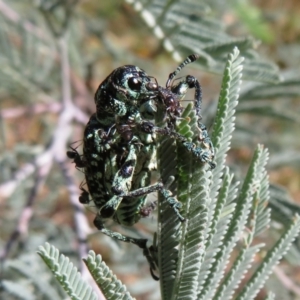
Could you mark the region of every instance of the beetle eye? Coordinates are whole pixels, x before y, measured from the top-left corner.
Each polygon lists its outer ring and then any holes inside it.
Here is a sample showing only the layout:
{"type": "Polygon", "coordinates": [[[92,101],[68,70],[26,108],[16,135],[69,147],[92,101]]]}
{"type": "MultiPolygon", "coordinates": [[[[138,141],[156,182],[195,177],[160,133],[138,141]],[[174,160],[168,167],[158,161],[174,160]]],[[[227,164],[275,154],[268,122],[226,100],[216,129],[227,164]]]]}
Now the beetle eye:
{"type": "Polygon", "coordinates": [[[131,90],[138,91],[141,89],[142,83],[139,79],[135,77],[132,77],[128,79],[128,85],[131,90]]]}

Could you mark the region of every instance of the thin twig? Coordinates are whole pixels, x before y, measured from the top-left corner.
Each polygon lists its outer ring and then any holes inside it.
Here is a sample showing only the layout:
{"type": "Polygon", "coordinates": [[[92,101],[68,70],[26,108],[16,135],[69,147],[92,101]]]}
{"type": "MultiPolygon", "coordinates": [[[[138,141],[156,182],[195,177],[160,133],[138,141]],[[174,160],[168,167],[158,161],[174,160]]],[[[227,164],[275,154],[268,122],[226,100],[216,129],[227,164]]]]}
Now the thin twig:
{"type": "Polygon", "coordinates": [[[15,107],[4,109],[0,112],[0,117],[4,119],[18,118],[24,115],[35,115],[45,113],[57,113],[61,110],[62,106],[61,103],[57,103],[53,102],[55,103],[44,104],[46,103],[39,103],[27,106],[23,106],[15,107]]]}
{"type": "MultiPolygon", "coordinates": [[[[45,113],[59,113],[62,108],[62,104],[57,102],[52,101],[54,102],[50,103],[39,103],[32,105],[24,107],[24,106],[8,108],[0,111],[0,118],[7,119],[18,118],[24,115],[35,115],[45,113]]],[[[72,112],[73,110],[73,118],[80,123],[84,124],[85,125],[88,121],[89,118],[86,113],[85,113],[78,108],[73,106],[71,110],[72,112]]]]}
{"type": "MultiPolygon", "coordinates": [[[[74,218],[75,228],[79,244],[78,251],[79,257],[87,257],[88,252],[87,239],[87,235],[91,230],[89,226],[86,218],[84,214],[82,205],[78,201],[79,196],[78,193],[78,189],[74,183],[72,178],[67,167],[65,159],[65,153],[61,154],[62,153],[58,147],[63,144],[57,144],[57,150],[54,155],[56,160],[59,164],[66,181],[69,192],[70,201],[74,209],[74,218]]],[[[68,46],[65,35],[59,40],[59,44],[61,52],[62,80],[62,87],[63,103],[65,107],[64,111],[67,112],[69,107],[73,107],[71,99],[71,93],[70,70],[68,52],[68,46]]],[[[90,273],[83,262],[81,262],[81,273],[82,277],[86,279],[92,285],[100,300],[106,300],[102,293],[98,288],[90,273]]],[[[68,120],[69,116],[67,113],[65,116],[63,112],[61,120],[62,122],[68,120]]],[[[65,149],[65,143],[64,145],[63,152],[65,149]]]]}
{"type": "Polygon", "coordinates": [[[20,214],[19,219],[17,225],[15,229],[6,243],[3,250],[0,254],[0,259],[2,263],[7,256],[14,243],[15,243],[21,236],[23,240],[27,235],[28,231],[28,225],[31,218],[33,214],[33,210],[32,208],[34,201],[36,198],[39,190],[43,185],[48,175],[51,168],[52,164],[49,163],[37,168],[37,171],[35,183],[31,190],[26,203],[20,214]]]}
{"type": "Polygon", "coordinates": [[[49,147],[49,148],[35,158],[34,161],[26,164],[22,167],[16,172],[15,173],[12,180],[5,182],[4,183],[0,185],[0,195],[5,198],[6,198],[12,195],[16,188],[34,172],[36,168],[38,169],[45,165],[51,164],[52,166],[53,155],[53,151],[51,147],[49,147]]]}
{"type": "MultiPolygon", "coordinates": [[[[65,57],[62,60],[62,73],[64,77],[62,80],[63,105],[63,109],[60,113],[57,126],[54,132],[52,141],[49,147],[44,152],[37,156],[33,162],[26,164],[15,173],[14,179],[5,183],[0,186],[0,194],[5,197],[10,196],[20,183],[23,181],[37,170],[38,170],[38,177],[26,204],[20,215],[17,227],[12,234],[11,237],[4,248],[5,249],[1,256],[1,257],[5,257],[15,241],[17,240],[21,233],[27,231],[28,223],[32,215],[32,211],[31,206],[36,195],[52,167],[54,157],[56,161],[64,161],[66,157],[65,152],[66,146],[72,131],[71,124],[73,118],[76,112],[70,98],[71,97],[69,76],[66,75],[69,69],[69,65],[63,62],[69,58],[65,57]]],[[[62,53],[62,56],[67,54],[62,53]]]]}
{"type": "MultiPolygon", "coordinates": [[[[78,201],[79,195],[78,190],[78,186],[74,182],[73,178],[70,174],[66,161],[58,161],[63,175],[65,179],[66,185],[69,192],[70,202],[73,207],[74,211],[74,219],[75,229],[77,236],[79,245],[78,248],[79,258],[87,257],[89,249],[87,242],[87,237],[92,231],[89,225],[86,217],[84,211],[84,206],[78,201]]],[[[84,265],[82,261],[81,266],[82,270],[84,265]]]]}
{"type": "MultiPolygon", "coordinates": [[[[86,124],[88,120],[88,116],[75,106],[72,101],[71,94],[70,69],[66,36],[62,36],[59,40],[60,53],[57,55],[61,58],[62,86],[62,103],[57,103],[53,100],[47,104],[37,104],[29,108],[20,107],[18,108],[7,109],[1,113],[1,117],[6,118],[15,118],[27,113],[36,114],[50,111],[59,112],[58,122],[54,131],[52,140],[49,146],[31,162],[26,164],[15,173],[13,179],[5,183],[0,186],[0,194],[5,197],[9,197],[19,185],[19,184],[31,175],[37,170],[37,178],[25,205],[19,217],[18,224],[7,242],[1,255],[2,260],[7,256],[14,243],[22,236],[26,236],[29,222],[33,214],[33,210],[32,206],[40,188],[44,183],[52,167],[54,159],[60,165],[63,175],[66,180],[66,185],[69,191],[70,201],[74,209],[74,222],[79,244],[78,249],[78,253],[80,257],[87,257],[88,253],[87,239],[87,235],[91,230],[84,214],[82,205],[78,202],[78,188],[75,184],[71,176],[67,167],[65,150],[72,131],[72,121],[75,119],[81,123],[86,124]]],[[[41,38],[45,38],[44,33],[29,22],[23,22],[18,14],[8,7],[4,2],[0,0],[0,9],[7,18],[16,23],[22,22],[27,30],[35,34],[41,38]]],[[[82,264],[82,273],[90,282],[98,296],[99,299],[105,299],[91,277],[84,264],[82,264]]]]}

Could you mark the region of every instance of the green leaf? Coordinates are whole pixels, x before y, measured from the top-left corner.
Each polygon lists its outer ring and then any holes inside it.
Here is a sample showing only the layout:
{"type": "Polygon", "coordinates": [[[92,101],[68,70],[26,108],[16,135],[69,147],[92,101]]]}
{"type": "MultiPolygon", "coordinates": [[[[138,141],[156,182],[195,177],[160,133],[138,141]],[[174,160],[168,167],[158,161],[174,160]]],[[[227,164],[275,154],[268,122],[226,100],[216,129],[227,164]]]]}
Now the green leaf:
{"type": "Polygon", "coordinates": [[[239,51],[236,47],[229,56],[224,72],[217,110],[215,121],[213,126],[212,141],[214,145],[216,153],[215,157],[215,161],[217,165],[213,172],[212,186],[210,195],[212,199],[215,199],[220,185],[220,179],[222,176],[222,171],[223,169],[228,149],[229,151],[232,136],[235,126],[235,110],[238,103],[238,99],[242,73],[242,66],[243,58],[239,57],[239,51]]]}
{"type": "Polygon", "coordinates": [[[245,249],[242,249],[233,264],[228,273],[225,277],[225,280],[220,284],[219,289],[215,296],[211,299],[216,300],[221,300],[232,299],[235,290],[239,285],[244,277],[244,275],[247,271],[251,264],[254,259],[254,255],[259,251],[262,246],[262,244],[245,249]]]}
{"type": "Polygon", "coordinates": [[[271,211],[267,206],[270,198],[269,191],[269,182],[267,173],[265,168],[268,160],[268,152],[266,149],[262,149],[262,152],[257,163],[256,180],[255,186],[252,188],[257,188],[254,194],[252,211],[250,217],[248,228],[250,233],[248,238],[248,242],[249,246],[252,243],[254,236],[258,235],[268,227],[270,222],[270,215],[271,211]]]}
{"type": "MultiPolygon", "coordinates": [[[[54,298],[59,299],[60,297],[52,283],[46,280],[45,279],[45,278],[40,276],[40,272],[44,271],[44,268],[35,269],[33,266],[33,263],[31,263],[31,268],[28,268],[29,262],[23,260],[19,258],[18,260],[10,260],[6,263],[8,267],[17,271],[21,274],[35,286],[36,286],[38,290],[43,294],[46,299],[50,299],[54,298]]],[[[43,265],[40,266],[43,267],[43,265]]],[[[19,290],[21,290],[20,287],[19,290]]]]}
{"type": "Polygon", "coordinates": [[[94,279],[104,295],[107,299],[116,300],[133,300],[126,288],[116,277],[112,272],[102,260],[101,254],[96,255],[94,251],[89,251],[88,258],[83,260],[91,273],[94,279]]]}
{"type": "Polygon", "coordinates": [[[140,15],[148,27],[150,27],[156,37],[160,40],[163,47],[172,54],[173,58],[177,61],[182,61],[185,56],[191,53],[196,53],[200,55],[200,59],[197,62],[202,69],[219,74],[224,69],[224,65],[228,52],[232,51],[234,47],[238,47],[245,58],[244,69],[244,76],[260,82],[279,82],[278,68],[272,63],[258,56],[257,52],[253,51],[257,43],[251,38],[238,38],[228,35],[225,31],[225,24],[221,23],[218,19],[212,17],[209,1],[195,1],[191,0],[185,1],[175,0],[171,1],[163,0],[150,1],[144,0],[126,0],[140,15]]]}
{"type": "Polygon", "coordinates": [[[240,100],[241,102],[249,100],[259,100],[279,98],[288,98],[299,97],[300,93],[300,82],[299,77],[295,78],[289,78],[282,81],[276,84],[253,84],[248,88],[243,91],[240,95],[240,100]]]}
{"type": "Polygon", "coordinates": [[[278,262],[290,247],[295,238],[298,236],[300,229],[300,220],[299,215],[296,215],[293,221],[290,226],[284,234],[278,241],[271,250],[269,250],[265,258],[251,278],[246,284],[243,289],[237,297],[236,299],[239,300],[246,299],[244,300],[252,299],[255,297],[264,284],[272,270],[273,266],[277,264],[278,262]]]}
{"type": "Polygon", "coordinates": [[[40,245],[38,252],[37,252],[41,257],[50,270],[52,271],[55,277],[72,300],[97,300],[97,295],[93,291],[91,287],[82,279],[76,267],[70,262],[68,258],[61,254],[60,256],[58,249],[51,245],[46,243],[44,247],[40,245]]]}
{"type": "Polygon", "coordinates": [[[264,299],[267,300],[275,300],[276,298],[275,299],[275,294],[273,292],[269,292],[266,298],[264,299]]]}
{"type": "Polygon", "coordinates": [[[239,238],[243,231],[249,215],[254,192],[253,186],[257,181],[260,160],[262,153],[262,147],[258,147],[255,153],[237,200],[237,205],[235,209],[226,232],[223,238],[223,241],[219,248],[219,252],[217,254],[204,283],[198,287],[198,292],[197,299],[209,299],[214,294],[216,289],[224,274],[226,266],[229,261],[229,257],[239,238]]]}
{"type": "Polygon", "coordinates": [[[240,104],[237,110],[237,113],[242,114],[240,113],[245,113],[252,114],[256,116],[264,116],[278,119],[288,121],[295,122],[299,123],[299,117],[296,113],[285,110],[275,108],[272,104],[260,103],[255,102],[251,101],[247,101],[247,103],[240,104]]]}
{"type": "Polygon", "coordinates": [[[10,296],[14,295],[15,296],[19,298],[17,299],[28,300],[32,300],[36,299],[34,294],[29,291],[31,290],[26,289],[22,284],[8,280],[1,280],[1,288],[9,292],[10,296]]]}

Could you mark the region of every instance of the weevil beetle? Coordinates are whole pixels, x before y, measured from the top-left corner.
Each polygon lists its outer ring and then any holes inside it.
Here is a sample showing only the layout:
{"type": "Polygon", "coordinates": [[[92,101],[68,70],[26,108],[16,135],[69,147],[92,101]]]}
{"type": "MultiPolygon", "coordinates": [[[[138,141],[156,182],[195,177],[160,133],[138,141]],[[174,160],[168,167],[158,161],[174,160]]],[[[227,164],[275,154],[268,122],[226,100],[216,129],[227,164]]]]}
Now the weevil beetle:
{"type": "MultiPolygon", "coordinates": [[[[176,84],[172,84],[172,80],[185,65],[196,60],[197,55],[190,55],[174,72],[170,73],[165,88],[152,81],[152,77],[148,76],[144,71],[135,66],[128,65],[115,69],[99,86],[95,95],[96,113],[92,115],[84,131],[83,150],[82,158],[75,149],[68,156],[79,161],[84,161],[84,170],[86,182],[92,201],[99,210],[94,221],[95,226],[103,233],[115,239],[136,244],[147,252],[146,239],[133,238],[107,229],[104,224],[105,219],[112,218],[118,223],[125,226],[132,226],[143,216],[148,214],[146,203],[146,198],[149,193],[159,191],[173,208],[175,213],[179,220],[184,221],[180,213],[181,204],[164,185],[161,181],[151,185],[150,182],[151,172],[156,169],[156,134],[165,135],[182,142],[186,149],[194,154],[202,163],[209,163],[211,170],[214,166],[213,160],[214,151],[205,127],[201,122],[201,88],[197,79],[189,75],[176,84]],[[194,103],[200,133],[199,140],[205,143],[207,150],[199,147],[175,131],[173,124],[181,116],[182,108],[180,103],[189,88],[195,88],[195,98],[194,103]],[[164,128],[157,127],[152,121],[157,113],[157,109],[164,109],[168,125],[164,128]]],[[[81,187],[82,193],[81,198],[82,202],[88,201],[88,192],[81,187]]],[[[152,269],[153,262],[149,261],[152,269]]],[[[146,255],[148,260],[151,255],[146,255]]]]}

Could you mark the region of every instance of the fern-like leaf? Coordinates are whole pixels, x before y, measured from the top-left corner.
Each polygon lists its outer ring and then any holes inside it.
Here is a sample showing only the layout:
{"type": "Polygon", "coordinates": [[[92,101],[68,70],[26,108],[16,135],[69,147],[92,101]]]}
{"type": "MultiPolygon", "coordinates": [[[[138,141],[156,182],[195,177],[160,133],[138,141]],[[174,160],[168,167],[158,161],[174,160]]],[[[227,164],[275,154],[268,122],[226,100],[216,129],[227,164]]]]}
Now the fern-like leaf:
{"type": "MultiPolygon", "coordinates": [[[[158,238],[159,244],[158,253],[160,270],[163,275],[160,280],[162,295],[162,299],[169,299],[171,291],[176,288],[175,285],[175,280],[177,272],[179,254],[178,247],[180,241],[183,236],[183,228],[177,218],[174,218],[174,212],[164,200],[160,198],[159,205],[159,223],[158,238]]],[[[189,189],[189,180],[191,172],[191,158],[186,156],[186,149],[182,149],[181,147],[164,139],[161,143],[160,147],[158,151],[161,174],[163,180],[167,180],[169,176],[177,174],[177,186],[173,188],[177,191],[178,199],[183,205],[183,213],[186,209],[186,205],[190,198],[189,189]]],[[[193,132],[190,125],[194,126],[196,122],[196,117],[191,105],[188,105],[182,115],[183,121],[177,127],[178,132],[188,138],[193,137],[193,132]]]]}
{"type": "Polygon", "coordinates": [[[90,251],[86,260],[85,258],[84,261],[89,270],[97,284],[106,298],[112,300],[134,300],[131,296],[124,285],[116,277],[103,261],[101,255],[97,255],[92,251],[90,251]]]}
{"type": "MultiPolygon", "coordinates": [[[[177,218],[174,215],[174,211],[159,193],[158,198],[158,221],[159,225],[157,234],[158,246],[158,263],[160,274],[160,283],[162,299],[167,299],[174,286],[174,279],[176,275],[176,271],[178,258],[178,252],[179,238],[181,234],[181,225],[177,218]]],[[[158,167],[163,182],[168,182],[169,178],[177,173],[176,169],[177,165],[176,159],[177,155],[176,141],[161,136],[159,146],[157,151],[158,159],[158,167]]],[[[183,121],[182,127],[186,135],[191,135],[192,133],[188,121],[183,121]]],[[[175,184],[173,184],[168,187],[173,193],[177,193],[177,188],[175,184]]],[[[187,110],[191,111],[191,107],[189,105],[187,110]]],[[[164,115],[162,115],[157,118],[162,119],[164,115]]]]}
{"type": "Polygon", "coordinates": [[[293,122],[299,122],[299,119],[298,114],[292,111],[280,108],[277,108],[273,106],[273,102],[271,105],[263,102],[252,101],[248,101],[246,102],[241,104],[237,110],[237,113],[241,114],[243,113],[252,114],[256,116],[264,116],[276,119],[288,121],[293,122]]]}
{"type": "Polygon", "coordinates": [[[53,246],[47,243],[43,246],[39,247],[38,253],[52,272],[61,285],[72,300],[97,300],[97,295],[93,291],[91,287],[81,278],[80,274],[77,269],[69,260],[69,258],[63,255],[59,255],[59,251],[53,246]]]}
{"type": "Polygon", "coordinates": [[[281,82],[275,85],[265,84],[252,84],[249,88],[244,90],[240,95],[240,101],[259,100],[259,101],[267,99],[281,98],[292,98],[296,97],[300,95],[300,87],[299,72],[296,77],[292,78],[287,78],[281,82]]]}
{"type": "Polygon", "coordinates": [[[224,175],[223,183],[218,197],[218,201],[216,206],[214,210],[214,214],[211,225],[209,238],[206,239],[205,252],[204,260],[199,273],[198,280],[199,286],[203,285],[208,275],[211,271],[212,266],[215,260],[216,255],[220,251],[223,240],[228,228],[234,210],[237,205],[228,201],[228,198],[234,199],[236,196],[236,188],[232,194],[229,186],[231,185],[233,176],[229,175],[229,171],[227,168],[224,175]]]}
{"type": "Polygon", "coordinates": [[[242,187],[241,191],[237,200],[237,205],[233,215],[227,231],[224,237],[224,240],[216,257],[206,281],[203,285],[199,286],[198,295],[198,299],[209,299],[210,296],[213,295],[225,271],[225,268],[228,263],[229,256],[241,235],[244,229],[249,214],[254,192],[253,188],[253,184],[256,182],[258,166],[258,163],[262,154],[262,150],[260,146],[255,153],[242,187]]]}
{"type": "Polygon", "coordinates": [[[254,298],[262,287],[271,272],[273,266],[277,264],[278,262],[290,247],[294,239],[298,236],[300,229],[300,220],[299,215],[296,215],[293,221],[290,226],[284,234],[275,245],[267,254],[263,261],[258,268],[251,278],[244,287],[236,299],[241,300],[245,300],[254,299],[254,298]]]}
{"type": "MultiPolygon", "coordinates": [[[[223,238],[228,226],[228,223],[232,216],[230,213],[236,204],[230,204],[235,198],[234,193],[228,196],[229,184],[233,179],[226,170],[223,180],[223,186],[220,191],[222,175],[227,151],[230,149],[231,135],[234,129],[234,118],[235,108],[238,102],[238,93],[241,81],[241,74],[242,68],[241,64],[243,59],[239,57],[239,52],[236,47],[231,55],[230,53],[225,69],[215,122],[213,128],[212,140],[215,146],[216,152],[215,160],[217,164],[216,168],[212,171],[212,177],[210,187],[210,195],[211,199],[210,208],[208,212],[208,224],[206,236],[206,243],[207,251],[204,259],[204,263],[199,274],[198,281],[201,287],[206,278],[215,256],[219,250],[219,245],[223,238]],[[221,214],[226,218],[218,223],[221,214]],[[229,203],[224,207],[225,202],[229,203]],[[219,230],[215,231],[218,225],[219,230]],[[221,193],[220,197],[217,196],[221,193]]],[[[235,192],[234,188],[231,192],[235,192]]]]}
{"type": "Polygon", "coordinates": [[[264,299],[267,300],[275,300],[275,294],[273,292],[269,292],[266,298],[264,299]]]}
{"type": "Polygon", "coordinates": [[[17,299],[28,300],[32,300],[36,299],[34,294],[29,290],[24,288],[25,287],[21,284],[20,283],[8,280],[1,280],[1,289],[3,289],[1,292],[2,293],[5,289],[8,293],[9,291],[10,296],[16,296],[17,299]]]}
{"type": "Polygon", "coordinates": [[[242,55],[246,58],[244,70],[245,77],[260,81],[271,82],[279,82],[278,68],[273,64],[261,58],[254,50],[256,43],[252,38],[238,38],[228,35],[224,30],[224,25],[218,20],[212,18],[210,12],[211,1],[177,0],[170,1],[164,0],[156,0],[152,1],[142,0],[126,0],[140,15],[147,25],[152,29],[155,36],[161,41],[162,45],[167,51],[172,53],[173,58],[177,61],[182,61],[183,57],[191,53],[197,53],[201,56],[197,63],[203,68],[212,72],[219,73],[223,70],[227,55],[234,47],[238,47],[241,51],[242,55]]]}
{"type": "Polygon", "coordinates": [[[215,296],[210,299],[217,300],[224,300],[231,299],[233,294],[235,290],[239,285],[248,269],[250,267],[255,255],[263,245],[261,244],[246,249],[242,249],[239,254],[239,255],[232,266],[229,272],[226,276],[225,279],[219,287],[219,289],[215,296]]]}
{"type": "MultiPolygon", "coordinates": [[[[38,269],[36,269],[33,265],[33,263],[31,263],[31,268],[28,268],[28,261],[26,261],[22,260],[23,256],[17,260],[8,260],[6,265],[10,268],[15,270],[21,274],[35,286],[45,297],[59,299],[60,297],[57,291],[53,286],[52,282],[48,282],[45,278],[40,276],[40,273],[44,271],[43,265],[38,269]]],[[[24,289],[18,288],[18,289],[19,291],[24,289]]]]}
{"type": "Polygon", "coordinates": [[[258,164],[257,192],[255,194],[253,204],[253,211],[250,222],[249,226],[252,236],[251,241],[247,242],[251,243],[253,237],[259,234],[267,228],[270,222],[270,215],[271,213],[270,208],[266,208],[270,198],[269,191],[269,182],[267,173],[265,167],[266,163],[268,159],[268,150],[264,149],[261,156],[261,160],[258,164]]]}
{"type": "MultiPolygon", "coordinates": [[[[181,228],[182,232],[179,250],[179,257],[173,293],[175,299],[195,299],[197,288],[197,281],[202,259],[204,252],[204,232],[207,225],[207,209],[209,201],[209,196],[207,188],[209,180],[209,172],[207,172],[202,168],[195,166],[191,173],[190,182],[189,196],[187,197],[185,205],[186,211],[186,221],[181,228]],[[190,291],[189,295],[185,294],[188,289],[190,291]]],[[[180,194],[177,198],[181,199],[180,194]]]]}
{"type": "Polygon", "coordinates": [[[216,116],[213,128],[212,141],[216,150],[215,162],[216,160],[217,165],[213,172],[212,186],[210,195],[212,199],[215,199],[220,185],[220,179],[222,176],[222,171],[223,169],[228,149],[229,151],[232,136],[235,126],[235,118],[234,116],[236,107],[238,103],[238,99],[242,73],[242,66],[243,58],[239,57],[239,51],[236,47],[230,55],[225,68],[216,116]]]}

